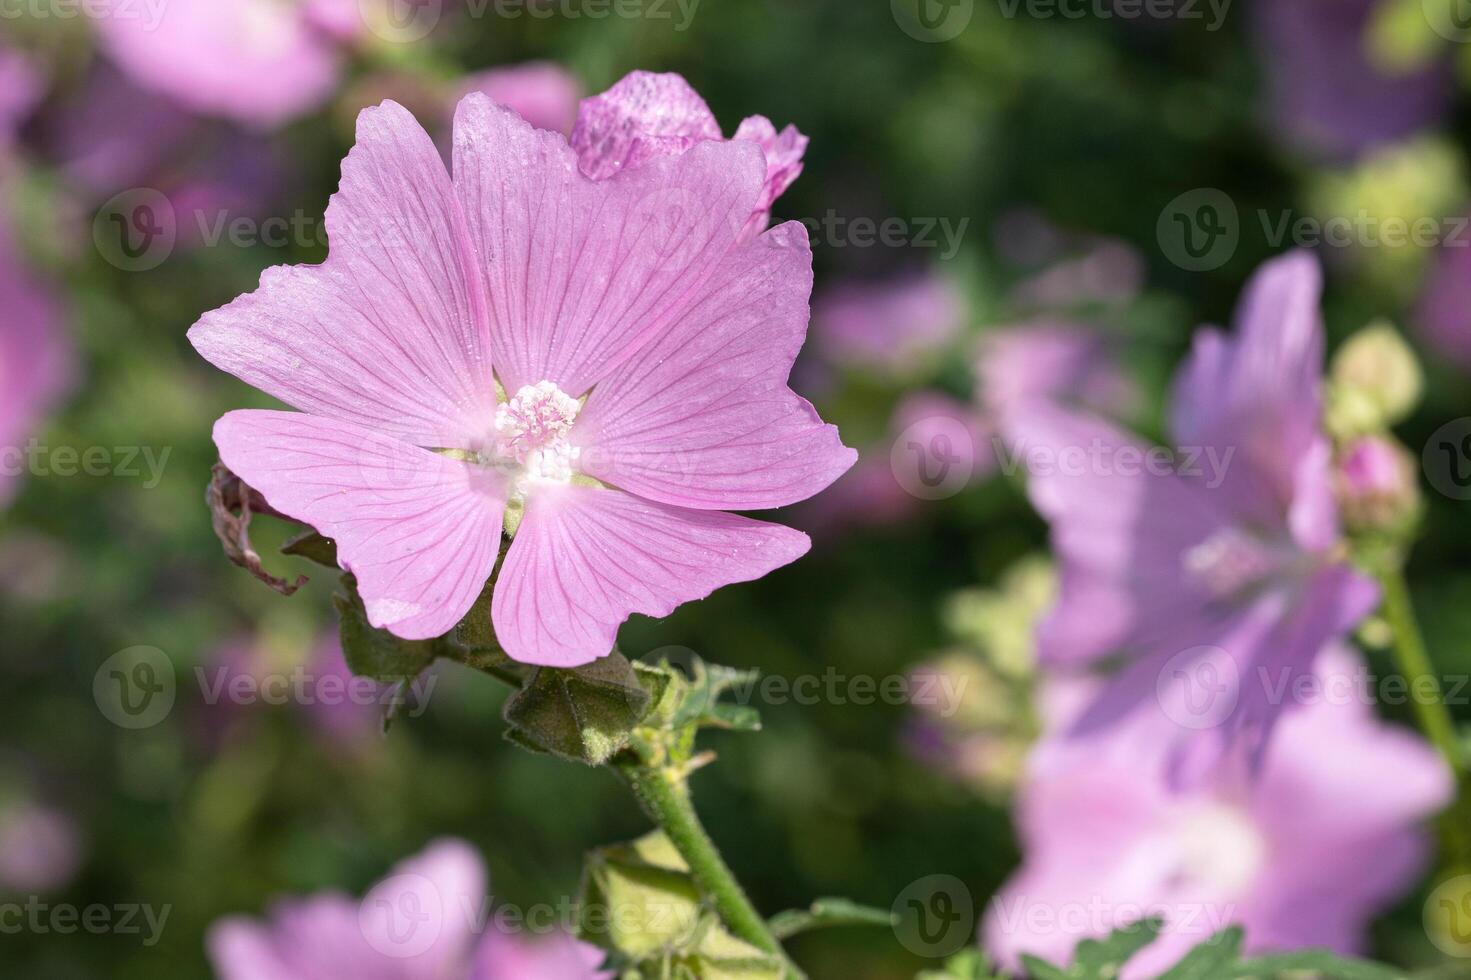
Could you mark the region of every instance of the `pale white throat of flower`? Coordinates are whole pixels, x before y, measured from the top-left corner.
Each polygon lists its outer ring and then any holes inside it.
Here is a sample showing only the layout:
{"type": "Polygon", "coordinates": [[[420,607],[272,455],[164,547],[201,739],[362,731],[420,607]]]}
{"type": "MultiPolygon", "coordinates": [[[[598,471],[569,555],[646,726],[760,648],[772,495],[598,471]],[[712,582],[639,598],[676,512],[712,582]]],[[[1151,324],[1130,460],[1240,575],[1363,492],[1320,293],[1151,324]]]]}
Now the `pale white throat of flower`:
{"type": "Polygon", "coordinates": [[[1240,805],[1224,801],[1214,801],[1189,807],[1171,827],[1172,848],[1176,863],[1174,884],[1231,901],[1248,892],[1267,863],[1269,847],[1267,840],[1250,812],[1240,805]]]}

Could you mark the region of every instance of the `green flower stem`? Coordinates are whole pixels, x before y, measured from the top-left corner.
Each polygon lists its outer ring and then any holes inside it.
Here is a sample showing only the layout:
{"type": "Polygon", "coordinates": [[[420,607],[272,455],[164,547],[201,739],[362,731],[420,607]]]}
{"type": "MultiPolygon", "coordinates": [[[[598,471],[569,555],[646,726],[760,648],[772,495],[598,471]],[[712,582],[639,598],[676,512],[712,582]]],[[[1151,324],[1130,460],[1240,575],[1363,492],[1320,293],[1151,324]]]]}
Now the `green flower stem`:
{"type": "Polygon", "coordinates": [[[687,863],[696,882],[714,904],[717,912],[732,934],[758,948],[782,959],[788,980],[802,980],[804,975],[790,960],[762,917],[745,893],[700,821],[692,803],[684,775],[675,768],[649,763],[644,753],[624,752],[614,762],[614,767],[628,782],[648,815],[664,833],[687,863]]]}
{"type": "Polygon", "coordinates": [[[1457,785],[1457,796],[1445,824],[1447,837],[1455,860],[1461,870],[1471,870],[1471,818],[1467,812],[1471,799],[1466,754],[1458,737],[1452,716],[1444,701],[1442,687],[1429,656],[1415,612],[1401,562],[1385,562],[1378,575],[1383,591],[1383,613],[1392,631],[1394,655],[1406,681],[1420,726],[1450,767],[1457,785]]]}

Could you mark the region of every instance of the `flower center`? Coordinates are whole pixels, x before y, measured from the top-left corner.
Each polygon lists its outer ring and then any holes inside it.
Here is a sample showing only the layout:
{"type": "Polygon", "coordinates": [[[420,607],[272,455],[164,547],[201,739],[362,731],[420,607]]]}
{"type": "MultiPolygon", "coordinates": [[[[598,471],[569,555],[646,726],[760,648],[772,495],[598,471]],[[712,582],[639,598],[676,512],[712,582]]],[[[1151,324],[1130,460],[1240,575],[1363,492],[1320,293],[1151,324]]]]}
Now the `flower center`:
{"type": "Polygon", "coordinates": [[[526,479],[533,481],[564,483],[571,482],[581,450],[572,445],[567,437],[581,407],[578,401],[565,393],[553,382],[544,380],[534,385],[523,386],[508,401],[497,406],[494,424],[497,438],[497,454],[520,465],[526,479]]]}
{"type": "Polygon", "coordinates": [[[1185,813],[1175,829],[1176,885],[1197,887],[1210,894],[1230,898],[1242,895],[1248,890],[1265,864],[1268,849],[1266,840],[1249,813],[1237,806],[1224,803],[1209,803],[1185,813]]]}
{"type": "Polygon", "coordinates": [[[1217,531],[1185,552],[1182,561],[1186,574],[1215,598],[1229,598],[1277,571],[1281,564],[1280,560],[1264,542],[1237,528],[1228,527],[1217,531]]]}

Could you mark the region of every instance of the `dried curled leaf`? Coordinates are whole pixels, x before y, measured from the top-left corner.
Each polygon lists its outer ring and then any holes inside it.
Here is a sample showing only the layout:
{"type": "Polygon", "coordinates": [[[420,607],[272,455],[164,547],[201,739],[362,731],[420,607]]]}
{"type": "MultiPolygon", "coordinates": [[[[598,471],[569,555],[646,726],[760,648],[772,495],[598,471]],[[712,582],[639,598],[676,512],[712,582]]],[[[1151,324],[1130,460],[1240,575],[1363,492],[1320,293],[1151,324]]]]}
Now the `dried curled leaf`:
{"type": "Polygon", "coordinates": [[[253,514],[261,513],[287,520],[292,520],[271,507],[259,493],[248,486],[223,465],[216,463],[205,497],[211,513],[214,531],[230,561],[246,570],[256,578],[284,596],[291,596],[309,580],[305,575],[299,576],[294,584],[266,571],[259,554],[252,545],[249,536],[249,528],[253,514]]]}

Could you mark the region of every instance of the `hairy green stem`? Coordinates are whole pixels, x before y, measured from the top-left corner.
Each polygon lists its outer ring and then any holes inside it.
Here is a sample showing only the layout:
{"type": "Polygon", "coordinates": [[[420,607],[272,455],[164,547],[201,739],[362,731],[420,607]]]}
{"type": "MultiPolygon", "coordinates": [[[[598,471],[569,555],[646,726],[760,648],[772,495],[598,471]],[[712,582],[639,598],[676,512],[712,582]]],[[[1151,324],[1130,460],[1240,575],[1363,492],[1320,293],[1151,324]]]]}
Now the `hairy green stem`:
{"type": "Polygon", "coordinates": [[[1380,572],[1379,577],[1383,590],[1383,613],[1392,631],[1394,655],[1406,681],[1420,726],[1451,769],[1457,786],[1457,795],[1445,822],[1445,833],[1455,861],[1462,871],[1471,870],[1471,798],[1466,755],[1458,736],[1453,718],[1444,701],[1442,687],[1429,656],[1415,612],[1401,562],[1389,562],[1380,572]]]}
{"type": "Polygon", "coordinates": [[[630,751],[615,760],[615,768],[628,782],[648,815],[660,828],[687,863],[696,882],[714,904],[716,911],[732,934],[758,948],[782,959],[788,980],[802,980],[803,974],[790,960],[763,918],[743,890],[700,821],[692,802],[684,775],[672,768],[651,764],[630,751]]]}

